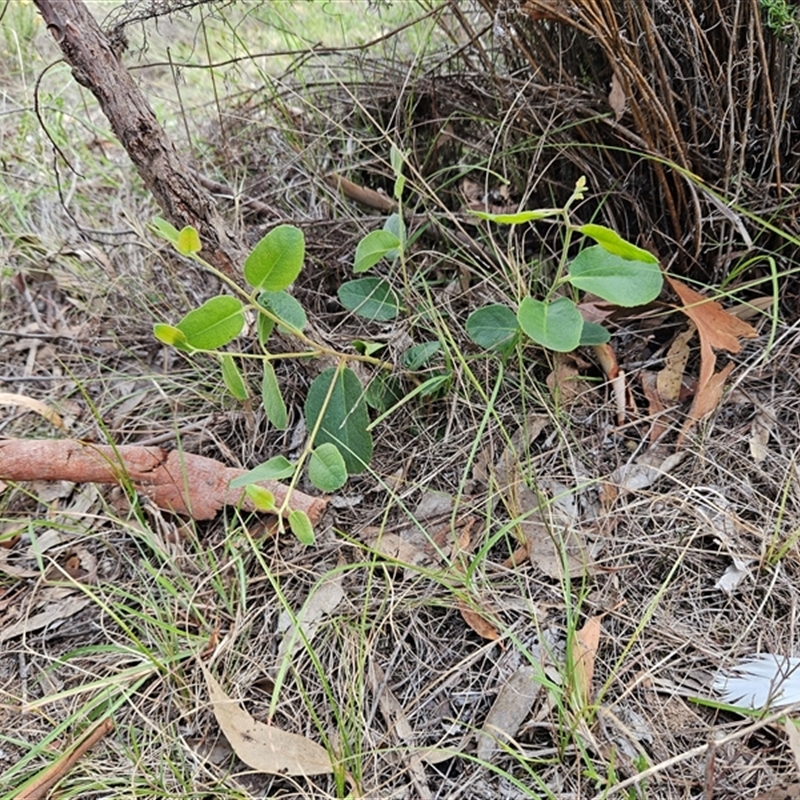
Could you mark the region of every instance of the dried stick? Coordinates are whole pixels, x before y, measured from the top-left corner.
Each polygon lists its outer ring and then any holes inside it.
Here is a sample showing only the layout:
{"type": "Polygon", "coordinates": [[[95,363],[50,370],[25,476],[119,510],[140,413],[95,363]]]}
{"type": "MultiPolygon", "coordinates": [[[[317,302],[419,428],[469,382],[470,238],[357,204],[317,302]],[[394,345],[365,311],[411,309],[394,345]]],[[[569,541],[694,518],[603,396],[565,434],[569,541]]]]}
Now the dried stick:
{"type": "Polygon", "coordinates": [[[72,769],[82,756],[92,748],[97,742],[114,729],[114,721],[110,718],[105,718],[88,731],[78,743],[73,746],[71,750],[61,756],[52,764],[35,777],[32,783],[23,788],[14,796],[14,800],[43,800],[54,786],[72,769]]]}

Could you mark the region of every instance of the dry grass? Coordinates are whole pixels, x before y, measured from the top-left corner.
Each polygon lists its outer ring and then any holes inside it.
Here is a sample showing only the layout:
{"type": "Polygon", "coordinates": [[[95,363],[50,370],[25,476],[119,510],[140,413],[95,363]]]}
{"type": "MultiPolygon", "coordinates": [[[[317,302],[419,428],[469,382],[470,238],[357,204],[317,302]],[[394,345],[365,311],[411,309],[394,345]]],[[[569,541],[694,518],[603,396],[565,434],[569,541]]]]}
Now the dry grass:
{"type": "MultiPolygon", "coordinates": [[[[523,48],[473,35],[494,22],[495,10],[438,19],[460,54],[412,60],[402,40],[386,38],[382,61],[359,51],[310,54],[291,32],[275,41],[280,15],[261,29],[252,10],[236,25],[233,8],[206,22],[214,54],[247,55],[256,49],[244,31],[267,49],[299,49],[272,71],[255,57],[219,71],[215,99],[207,71],[185,69],[180,100],[164,66],[140,70],[172,132],[207,175],[243,190],[305,229],[308,264],[294,290],[320,337],[345,350],[354,339],[382,341],[404,393],[426,377],[400,367],[408,346],[435,339],[442,348],[430,370],[449,370],[450,382],[438,395],[408,402],[376,428],[372,467],[338,494],[312,548],[286,537],[265,539],[260,520],[229,511],[213,523],[194,524],[168,516],[124,490],[32,484],[6,487],[0,498],[0,537],[23,537],[0,555],[1,796],[8,797],[97,720],[112,715],[117,728],[67,775],[58,791],[62,797],[505,798],[747,798],[797,774],[782,725],[702,705],[717,671],[740,655],[760,651],[797,655],[800,389],[797,385],[796,248],[788,199],[744,182],[715,187],[738,204],[741,223],[712,224],[690,204],[693,182],[627,142],[621,152],[597,133],[611,128],[601,76],[550,75],[541,38],[555,27],[577,47],[584,19],[516,23],[542,55],[536,79],[522,76],[523,48]],[[582,366],[583,392],[569,402],[547,388],[553,357],[522,346],[503,368],[470,345],[463,328],[469,311],[492,300],[514,301],[525,262],[536,262],[544,279],[559,241],[543,229],[491,234],[467,223],[460,191],[469,177],[501,203],[562,203],[579,171],[588,173],[593,194],[578,212],[589,220],[598,212],[634,239],[639,216],[665,241],[679,238],[676,272],[722,283],[729,298],[750,300],[780,281],[782,317],[757,319],[761,335],[740,354],[724,404],[687,441],[683,460],[645,487],[625,491],[620,471],[648,450],[649,421],[637,375],[660,364],[681,319],[618,320],[613,341],[636,405],[625,427],[617,428],[613,400],[594,364],[582,366]],[[408,208],[412,231],[423,229],[403,271],[386,267],[411,312],[395,324],[381,326],[346,315],[335,299],[360,235],[381,225],[384,217],[339,195],[322,179],[333,169],[361,185],[391,193],[390,141],[409,153],[408,208]],[[198,657],[253,716],[325,744],[345,768],[339,775],[300,780],[251,772],[218,735],[198,657]],[[496,473],[513,441],[522,477],[553,516],[570,500],[570,524],[597,562],[588,574],[558,579],[536,561],[508,564],[525,526],[496,473]],[[478,758],[479,732],[503,687],[525,666],[533,667],[535,697],[512,737],[487,758],[478,758]],[[663,175],[680,202],[677,223],[721,242],[700,252],[715,268],[692,272],[698,239],[683,238],[664,202],[659,211],[618,188],[625,158],[663,175]],[[590,702],[579,698],[571,649],[577,631],[598,614],[603,620],[590,702]],[[287,647],[287,620],[331,584],[341,589],[306,639],[287,647]],[[749,573],[730,595],[715,586],[735,558],[748,561],[749,573]],[[483,613],[500,639],[485,641],[465,623],[463,605],[483,613]],[[758,245],[739,257],[731,230],[745,223],[758,245]],[[765,451],[756,450],[755,432],[769,425],[765,451]],[[393,558],[384,543],[391,534],[405,547],[393,558]],[[771,273],[768,259],[781,249],[785,257],[771,273]],[[752,219],[767,216],[784,238],[752,219]],[[559,87],[536,99],[543,82],[559,87]],[[498,64],[493,78],[479,65],[498,64]]],[[[302,401],[318,366],[289,360],[278,367],[291,415],[288,432],[271,430],[258,404],[242,406],[227,396],[214,361],[167,352],[151,335],[153,321],[174,321],[216,290],[198,268],[159,248],[143,228],[154,212],[96,114],[62,69],[42,79],[44,119],[79,176],[57,159],[32,114],[34,82],[54,51],[27,5],[5,28],[4,103],[13,110],[0,127],[5,152],[0,199],[0,391],[34,396],[65,416],[69,435],[103,443],[160,443],[247,467],[302,446],[302,401]]],[[[208,60],[197,15],[159,23],[180,58],[208,60]]],[[[31,413],[4,405],[0,436],[61,436],[31,413]]],[[[231,227],[252,240],[265,220],[230,201],[231,227]]],[[[677,410],[658,452],[670,454],[686,408],[677,410]]],[[[163,61],[157,34],[148,27],[149,62],[163,61]]],[[[432,36],[430,19],[411,34],[415,46],[432,36]]],[[[703,175],[656,141],[656,153],[703,175]]],[[[577,49],[571,49],[560,68],[577,69],[577,49]]],[[[744,143],[726,139],[734,156],[744,143]]]]}

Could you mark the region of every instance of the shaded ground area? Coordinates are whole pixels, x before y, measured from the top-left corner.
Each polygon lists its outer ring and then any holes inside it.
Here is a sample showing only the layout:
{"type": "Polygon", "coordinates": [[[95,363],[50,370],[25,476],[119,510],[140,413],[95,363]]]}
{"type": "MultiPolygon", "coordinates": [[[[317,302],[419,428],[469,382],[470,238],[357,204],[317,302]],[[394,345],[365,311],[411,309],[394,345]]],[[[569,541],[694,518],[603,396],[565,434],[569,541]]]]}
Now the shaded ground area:
{"type": "MultiPolygon", "coordinates": [[[[797,768],[779,714],[752,717],[705,704],[718,671],[752,652],[796,655],[798,562],[796,246],[795,177],[777,174],[770,154],[796,147],[794,128],[748,152],[748,142],[731,135],[724,157],[693,131],[715,112],[690,96],[701,83],[685,80],[697,120],[679,113],[687,160],[659,139],[658,152],[709,181],[718,162],[745,159],[712,194],[672,165],[643,157],[630,132],[667,135],[632,88],[651,73],[620,55],[629,106],[618,115],[608,103],[609,70],[567,79],[571,66],[601,63],[584,49],[609,45],[611,31],[588,37],[581,11],[565,20],[558,3],[526,3],[529,13],[509,20],[495,7],[441,17],[457,48],[408,66],[326,54],[220,106],[223,121],[202,126],[201,173],[236,190],[216,195],[233,231],[250,244],[278,220],[298,224],[306,235],[306,265],[292,292],[309,315],[311,336],[341,352],[356,352],[354,342],[378,344],[392,374],[359,364],[358,377],[390,406],[406,397],[375,429],[371,467],[334,494],[312,547],[265,531],[264,519],[228,508],[216,521],[195,523],[164,513],[128,489],[53,483],[7,484],[0,500],[0,637],[2,790],[9,793],[106,714],[117,727],[62,783],[73,796],[473,798],[574,797],[743,798],[796,778],[797,768]],[[625,376],[624,418],[593,349],[561,356],[521,343],[505,362],[476,348],[465,332],[468,315],[489,302],[516,302],[521,282],[545,286],[561,248],[557,231],[545,222],[505,230],[477,224],[467,211],[561,205],[582,173],[591,191],[576,213],[582,221],[602,221],[660,255],[664,266],[749,320],[760,333],[737,352],[721,405],[677,446],[699,369],[697,339],[688,340],[677,402],[658,412],[646,387],[681,354],[672,345],[687,324],[667,290],[653,307],[611,319],[612,345],[625,376]],[[414,243],[405,262],[376,267],[401,296],[405,313],[388,322],[367,321],[344,310],[337,297],[362,235],[383,225],[388,212],[368,190],[392,198],[391,143],[407,154],[406,221],[414,243]],[[344,765],[339,776],[274,777],[249,771],[219,734],[200,660],[255,719],[324,744],[344,765]],[[412,369],[407,353],[431,341],[440,347],[412,369]],[[448,378],[433,393],[413,391],[435,374],[448,378]],[[581,641],[595,669],[581,678],[581,641]],[[556,31],[562,39],[550,52],[541,41],[556,31]],[[587,632],[599,624],[599,641],[586,643],[587,632]]],[[[161,245],[142,228],[154,210],[126,188],[80,233],[51,193],[32,198],[30,217],[44,220],[40,231],[2,230],[7,259],[0,281],[0,391],[32,398],[61,413],[68,436],[98,443],[160,445],[250,468],[275,455],[297,456],[305,441],[302,409],[309,384],[328,362],[288,357],[296,345],[287,335],[270,344],[288,356],[275,364],[290,418],[285,432],[270,426],[261,405],[257,362],[240,359],[252,397],[239,403],[227,393],[216,360],[166,349],[151,336],[154,321],[175,321],[219,290],[205,272],[161,245]],[[124,232],[116,239],[96,234],[101,225],[124,232]]],[[[27,438],[66,435],[26,407],[4,405],[0,436],[27,438]]],[[[697,56],[673,43],[670,71],[687,70],[697,56]]],[[[727,47],[704,40],[722,66],[738,36],[720,26],[727,47]]],[[[250,327],[235,345],[244,356],[260,352],[250,327]]],[[[3,177],[10,187],[24,172],[18,164],[3,177]]],[[[764,28],[768,49],[785,47],[764,28]]],[[[755,114],[733,130],[753,131],[755,114]]]]}

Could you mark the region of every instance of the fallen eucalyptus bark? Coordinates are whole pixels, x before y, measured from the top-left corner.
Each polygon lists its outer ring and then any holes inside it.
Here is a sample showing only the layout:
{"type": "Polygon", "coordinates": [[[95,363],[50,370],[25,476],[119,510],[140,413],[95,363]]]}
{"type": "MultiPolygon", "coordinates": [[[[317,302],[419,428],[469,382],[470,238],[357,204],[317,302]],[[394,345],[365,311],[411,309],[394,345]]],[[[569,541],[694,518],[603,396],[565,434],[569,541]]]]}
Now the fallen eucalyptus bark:
{"type": "MultiPolygon", "coordinates": [[[[0,480],[21,481],[35,480],[110,483],[130,482],[137,491],[151,499],[160,508],[200,520],[212,519],[224,505],[237,506],[248,512],[257,510],[242,488],[231,489],[229,483],[247,470],[228,467],[216,460],[175,450],[169,452],[161,448],[131,445],[115,447],[70,440],[37,440],[9,439],[0,441],[0,480]]],[[[297,490],[292,490],[284,513],[294,510],[305,511],[313,525],[317,522],[325,509],[327,502],[325,498],[309,496],[297,490]]],[[[260,481],[256,483],[273,494],[277,508],[282,508],[290,490],[278,481],[260,481]]]]}

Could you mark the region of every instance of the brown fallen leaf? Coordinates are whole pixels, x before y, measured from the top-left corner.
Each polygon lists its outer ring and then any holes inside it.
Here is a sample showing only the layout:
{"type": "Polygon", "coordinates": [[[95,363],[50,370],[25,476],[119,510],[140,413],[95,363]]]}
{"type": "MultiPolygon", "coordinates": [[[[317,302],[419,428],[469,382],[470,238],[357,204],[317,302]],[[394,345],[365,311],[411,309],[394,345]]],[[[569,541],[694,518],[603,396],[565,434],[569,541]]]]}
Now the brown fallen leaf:
{"type": "Polygon", "coordinates": [[[615,121],[619,122],[624,115],[627,100],[624,87],[616,71],[612,75],[610,92],[608,98],[609,105],[614,113],[615,117],[615,121]]]}
{"type": "Polygon", "coordinates": [[[481,729],[477,736],[477,757],[484,761],[491,761],[500,743],[514,737],[533,706],[535,701],[542,689],[542,684],[534,680],[536,673],[533,666],[527,664],[518,668],[501,687],[481,729]]]}
{"type": "Polygon", "coordinates": [[[599,645],[602,628],[601,623],[602,616],[598,615],[588,619],[582,628],[576,631],[572,643],[573,685],[576,697],[582,707],[589,705],[593,697],[592,685],[596,655],[599,645]]]}
{"type": "Polygon", "coordinates": [[[469,627],[481,637],[490,641],[496,641],[501,637],[493,624],[487,619],[485,615],[471,608],[466,602],[459,600],[457,604],[460,614],[469,627]]]}
{"type": "Polygon", "coordinates": [[[326,749],[305,737],[257,721],[234,700],[227,695],[202,662],[201,667],[206,681],[215,717],[223,733],[239,759],[253,769],[267,774],[312,776],[334,772],[330,757],[326,749]]]}
{"type": "Polygon", "coordinates": [[[701,344],[700,371],[693,403],[676,446],[680,445],[691,427],[715,408],[719,401],[729,369],[723,378],[714,374],[716,359],[715,348],[736,354],[741,350],[740,338],[755,338],[759,334],[751,325],[728,312],[717,302],[706,297],[687,286],[679,280],[666,276],[667,280],[680,299],[683,305],[681,309],[694,323],[697,329],[701,344]]]}
{"type": "Polygon", "coordinates": [[[661,400],[665,405],[673,405],[679,402],[683,385],[684,372],[690,354],[689,341],[694,335],[696,328],[694,324],[690,322],[689,328],[677,335],[670,347],[664,360],[664,367],[657,373],[656,387],[661,400]]]}
{"type": "MultiPolygon", "coordinates": [[[[75,440],[31,440],[9,439],[0,441],[0,479],[18,481],[42,480],[105,483],[120,483],[128,479],[139,492],[150,498],[162,509],[188,515],[197,520],[213,519],[224,505],[238,506],[248,512],[257,510],[243,489],[229,489],[230,482],[247,471],[228,467],[213,459],[188,453],[134,445],[114,447],[87,443],[75,440]]],[[[306,512],[313,524],[318,521],[327,504],[326,498],[315,498],[294,489],[291,494],[290,509],[306,512]]],[[[258,485],[273,493],[277,507],[283,505],[289,490],[278,481],[259,481],[258,485]]]]}
{"type": "Polygon", "coordinates": [[[61,416],[54,410],[42,402],[36,399],[25,395],[0,392],[0,404],[11,405],[27,408],[43,417],[54,426],[60,429],[65,429],[65,425],[61,416]]]}

